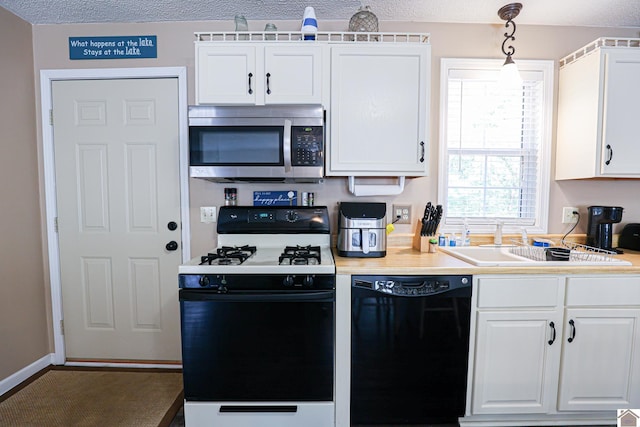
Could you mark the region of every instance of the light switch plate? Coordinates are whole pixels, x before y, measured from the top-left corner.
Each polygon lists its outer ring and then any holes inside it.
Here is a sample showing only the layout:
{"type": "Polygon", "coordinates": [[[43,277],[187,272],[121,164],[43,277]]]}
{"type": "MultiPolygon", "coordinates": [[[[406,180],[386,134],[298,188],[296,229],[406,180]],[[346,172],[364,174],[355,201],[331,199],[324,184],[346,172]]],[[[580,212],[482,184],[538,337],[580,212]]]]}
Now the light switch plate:
{"type": "Polygon", "coordinates": [[[202,207],[200,208],[201,216],[201,223],[211,223],[216,222],[216,207],[202,207]]]}

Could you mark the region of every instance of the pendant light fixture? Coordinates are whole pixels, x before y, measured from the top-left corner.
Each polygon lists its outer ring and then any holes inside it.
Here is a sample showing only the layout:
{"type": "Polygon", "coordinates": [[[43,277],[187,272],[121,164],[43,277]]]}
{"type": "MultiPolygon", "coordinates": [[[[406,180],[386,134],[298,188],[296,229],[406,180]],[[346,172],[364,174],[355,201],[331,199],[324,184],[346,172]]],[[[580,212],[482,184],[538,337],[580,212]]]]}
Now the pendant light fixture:
{"type": "Polygon", "coordinates": [[[514,41],[515,39],[514,35],[516,31],[516,25],[513,19],[518,16],[523,6],[521,3],[511,3],[500,8],[497,15],[502,19],[506,21],[505,28],[512,28],[511,32],[505,32],[504,35],[505,39],[502,44],[502,51],[506,58],[500,73],[500,84],[504,87],[513,87],[520,86],[522,82],[521,76],[515,63],[512,58],[512,56],[515,52],[515,48],[511,45],[505,47],[509,41],[514,41]]]}

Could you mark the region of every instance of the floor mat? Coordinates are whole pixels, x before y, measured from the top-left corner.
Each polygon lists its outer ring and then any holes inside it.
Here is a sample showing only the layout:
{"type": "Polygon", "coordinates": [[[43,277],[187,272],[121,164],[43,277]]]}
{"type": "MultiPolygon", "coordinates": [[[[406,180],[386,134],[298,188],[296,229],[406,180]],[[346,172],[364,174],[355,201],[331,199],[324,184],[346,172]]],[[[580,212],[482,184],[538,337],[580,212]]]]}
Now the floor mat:
{"type": "Polygon", "coordinates": [[[182,404],[182,374],[173,370],[73,369],[59,369],[53,368],[45,372],[18,390],[9,392],[0,403],[0,426],[75,426],[90,427],[95,426],[148,427],[168,426],[182,404]]]}

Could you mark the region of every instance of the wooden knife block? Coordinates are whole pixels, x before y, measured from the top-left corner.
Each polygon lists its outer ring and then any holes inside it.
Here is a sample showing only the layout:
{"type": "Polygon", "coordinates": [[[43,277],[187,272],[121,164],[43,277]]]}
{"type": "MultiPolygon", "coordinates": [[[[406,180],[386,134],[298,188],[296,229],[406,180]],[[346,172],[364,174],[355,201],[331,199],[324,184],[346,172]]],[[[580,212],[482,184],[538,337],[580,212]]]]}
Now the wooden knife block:
{"type": "Polygon", "coordinates": [[[413,248],[421,252],[429,252],[429,246],[430,248],[429,240],[434,236],[421,236],[422,223],[418,220],[413,238],[413,248]]]}

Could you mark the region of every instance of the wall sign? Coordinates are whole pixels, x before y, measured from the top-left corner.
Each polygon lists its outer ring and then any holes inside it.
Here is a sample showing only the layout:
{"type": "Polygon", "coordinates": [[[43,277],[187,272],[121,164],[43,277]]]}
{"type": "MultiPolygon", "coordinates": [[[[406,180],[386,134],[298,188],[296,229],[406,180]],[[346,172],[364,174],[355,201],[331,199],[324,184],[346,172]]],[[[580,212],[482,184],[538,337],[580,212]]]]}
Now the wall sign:
{"type": "Polygon", "coordinates": [[[90,37],[69,37],[69,54],[71,60],[84,59],[112,59],[135,58],[157,58],[157,36],[147,35],[145,36],[112,36],[90,37]]]}
{"type": "Polygon", "coordinates": [[[288,191],[254,191],[253,204],[255,206],[297,206],[297,191],[290,190],[288,191]]]}

